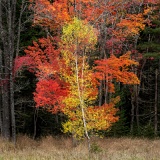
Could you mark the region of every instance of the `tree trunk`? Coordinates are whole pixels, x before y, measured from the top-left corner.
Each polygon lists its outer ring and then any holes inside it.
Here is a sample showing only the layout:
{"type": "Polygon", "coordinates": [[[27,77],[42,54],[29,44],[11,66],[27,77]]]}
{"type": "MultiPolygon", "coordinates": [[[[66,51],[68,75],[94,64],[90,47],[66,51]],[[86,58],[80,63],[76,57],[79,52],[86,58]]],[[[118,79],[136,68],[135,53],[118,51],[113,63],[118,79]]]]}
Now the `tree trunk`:
{"type": "Polygon", "coordinates": [[[157,108],[158,100],[158,71],[156,68],[155,73],[155,99],[154,114],[154,132],[155,136],[157,136],[158,124],[158,106],[157,108]]]}
{"type": "MultiPolygon", "coordinates": [[[[131,116],[130,129],[130,133],[133,134],[134,122],[134,115],[135,117],[134,112],[135,108],[134,101],[134,97],[135,96],[131,95],[131,116]]],[[[132,94],[134,94],[133,92],[132,94]]]]}
{"type": "Polygon", "coordinates": [[[98,101],[99,99],[99,106],[103,105],[102,104],[102,97],[103,91],[102,93],[103,89],[103,88],[102,84],[103,86],[103,81],[101,79],[99,87],[99,96],[98,94],[99,98],[98,101]]]}
{"type": "MultiPolygon", "coordinates": [[[[2,122],[2,87],[0,84],[0,133],[2,137],[2,129],[3,131],[2,122]]],[[[0,48],[0,73],[2,73],[2,51],[0,48]]],[[[0,82],[2,79],[2,74],[0,74],[0,82]]]]}
{"type": "Polygon", "coordinates": [[[14,95],[13,66],[14,57],[15,51],[15,47],[14,45],[16,37],[15,36],[15,24],[16,4],[17,0],[11,0],[5,1],[7,0],[1,0],[0,5],[0,35],[1,49],[0,47],[1,53],[0,62],[1,68],[0,72],[1,78],[0,76],[1,86],[1,114],[1,124],[2,122],[1,127],[2,137],[3,137],[8,140],[12,140],[14,143],[16,140],[16,131],[14,107],[14,95]]]}
{"type": "Polygon", "coordinates": [[[35,108],[34,117],[34,128],[33,139],[36,139],[37,131],[37,126],[38,112],[38,108],[35,108]]]}
{"type": "Polygon", "coordinates": [[[138,92],[138,85],[136,85],[135,88],[135,97],[136,111],[136,121],[138,132],[139,133],[140,126],[139,121],[139,108],[138,95],[139,95],[138,92]]]}

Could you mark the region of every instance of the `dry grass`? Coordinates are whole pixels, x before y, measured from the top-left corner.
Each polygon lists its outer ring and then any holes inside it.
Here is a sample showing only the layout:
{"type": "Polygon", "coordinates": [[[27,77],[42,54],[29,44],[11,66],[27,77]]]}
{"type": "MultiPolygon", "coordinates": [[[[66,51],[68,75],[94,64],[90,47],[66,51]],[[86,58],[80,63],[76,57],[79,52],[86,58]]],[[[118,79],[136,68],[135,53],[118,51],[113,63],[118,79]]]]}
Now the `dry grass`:
{"type": "Polygon", "coordinates": [[[76,147],[72,147],[72,143],[71,139],[61,138],[53,138],[50,136],[45,138],[40,141],[35,141],[25,136],[19,136],[17,140],[17,145],[15,146],[12,144],[1,139],[0,140],[0,160],[90,160],[146,160],[160,160],[160,140],[135,139],[126,138],[122,138],[116,139],[117,138],[103,139],[94,139],[92,142],[92,152],[89,158],[86,142],[82,142],[76,147]]]}

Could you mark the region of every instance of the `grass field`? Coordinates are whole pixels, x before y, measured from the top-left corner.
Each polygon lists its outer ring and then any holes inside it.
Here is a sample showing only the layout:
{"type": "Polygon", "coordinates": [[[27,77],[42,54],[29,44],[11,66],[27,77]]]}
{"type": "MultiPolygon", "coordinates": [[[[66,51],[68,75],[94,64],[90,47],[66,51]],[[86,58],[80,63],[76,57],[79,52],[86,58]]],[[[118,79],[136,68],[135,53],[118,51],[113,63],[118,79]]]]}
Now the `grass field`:
{"type": "Polygon", "coordinates": [[[160,140],[135,139],[125,138],[116,138],[96,139],[92,140],[92,144],[91,149],[92,152],[89,157],[86,141],[81,142],[77,147],[73,147],[71,139],[62,138],[58,138],[46,137],[39,141],[35,141],[25,136],[19,136],[17,139],[17,145],[15,146],[11,143],[7,142],[0,138],[0,160],[90,160],[146,160],[160,160],[160,140]]]}

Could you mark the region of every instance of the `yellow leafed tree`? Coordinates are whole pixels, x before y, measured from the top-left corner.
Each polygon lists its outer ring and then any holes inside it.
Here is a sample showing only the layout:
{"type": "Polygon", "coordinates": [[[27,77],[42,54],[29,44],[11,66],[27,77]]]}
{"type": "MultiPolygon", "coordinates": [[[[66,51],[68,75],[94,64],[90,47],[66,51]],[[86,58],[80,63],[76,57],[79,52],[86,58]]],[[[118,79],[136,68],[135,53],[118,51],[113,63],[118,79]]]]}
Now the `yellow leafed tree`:
{"type": "Polygon", "coordinates": [[[98,107],[93,106],[97,98],[98,91],[97,86],[97,82],[95,78],[95,74],[93,73],[93,69],[90,68],[88,64],[88,55],[91,50],[94,50],[94,47],[97,41],[97,36],[96,31],[93,27],[81,20],[74,18],[72,22],[63,27],[63,33],[61,45],[61,49],[62,49],[61,53],[66,65],[65,68],[61,67],[61,72],[64,78],[70,86],[69,91],[69,95],[62,102],[66,105],[63,109],[64,114],[68,116],[68,121],[63,124],[64,132],[72,133],[74,137],[80,139],[86,136],[89,142],[90,137],[88,133],[94,130],[99,130],[106,129],[110,127],[112,123],[116,122],[119,118],[114,115],[116,115],[117,109],[114,108],[115,104],[119,102],[119,97],[116,98],[112,103],[108,104],[98,107]]]}

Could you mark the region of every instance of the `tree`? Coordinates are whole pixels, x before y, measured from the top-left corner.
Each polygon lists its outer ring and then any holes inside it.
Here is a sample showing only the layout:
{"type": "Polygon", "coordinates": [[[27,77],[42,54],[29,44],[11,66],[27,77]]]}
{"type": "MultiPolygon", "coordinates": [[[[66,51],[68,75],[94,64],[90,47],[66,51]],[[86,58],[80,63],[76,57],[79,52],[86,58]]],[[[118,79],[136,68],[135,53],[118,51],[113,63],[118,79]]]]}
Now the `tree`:
{"type": "Polygon", "coordinates": [[[154,135],[156,136],[158,132],[158,124],[157,126],[158,118],[158,111],[159,113],[158,106],[159,105],[158,98],[158,89],[159,91],[158,83],[159,75],[158,77],[159,63],[159,54],[160,50],[159,43],[159,38],[158,38],[160,33],[159,30],[159,17],[158,13],[159,9],[159,5],[160,5],[158,1],[153,1],[148,4],[148,9],[144,16],[146,19],[146,26],[144,30],[141,34],[141,38],[138,40],[138,44],[137,48],[142,55],[140,69],[139,73],[141,81],[141,83],[139,87],[139,92],[137,100],[141,107],[139,110],[139,118],[142,123],[140,123],[141,128],[144,133],[146,136],[149,129],[151,134],[154,130],[154,135]]]}
{"type": "Polygon", "coordinates": [[[7,139],[8,140],[16,141],[16,132],[15,111],[15,95],[14,97],[15,88],[14,81],[15,83],[14,65],[14,61],[15,57],[19,56],[21,49],[21,32],[24,31],[25,26],[26,28],[26,23],[30,21],[31,16],[30,18],[31,13],[25,12],[27,10],[28,6],[28,1],[24,0],[4,0],[0,1],[0,128],[1,136],[7,139]]]}
{"type": "Polygon", "coordinates": [[[15,143],[16,137],[16,126],[15,122],[14,103],[14,78],[13,71],[14,61],[16,50],[18,55],[19,44],[19,40],[21,31],[20,28],[21,23],[17,23],[17,12],[22,15],[24,10],[24,7],[21,2],[14,0],[7,0],[9,1],[2,0],[0,3],[0,69],[0,116],[1,134],[5,139],[14,141],[15,143]],[[22,6],[21,11],[17,11],[17,4],[21,4],[22,6]],[[18,31],[17,29],[18,26],[18,31]]]}
{"type": "Polygon", "coordinates": [[[69,91],[70,91],[68,96],[64,99],[63,103],[65,104],[63,111],[68,117],[68,121],[64,124],[63,123],[64,128],[64,132],[68,132],[72,133],[75,138],[82,138],[85,134],[89,142],[90,138],[88,132],[91,128],[89,130],[88,121],[90,121],[91,120],[86,118],[88,113],[86,113],[86,108],[87,109],[89,104],[90,106],[96,98],[97,88],[96,90],[96,85],[94,79],[92,70],[89,69],[89,65],[87,63],[88,55],[91,50],[94,49],[94,45],[96,44],[97,38],[96,33],[93,27],[83,21],[79,20],[78,18],[74,18],[72,22],[63,27],[62,38],[62,56],[65,62],[67,67],[69,68],[70,72],[65,72],[69,70],[66,70],[62,69],[62,73],[65,73],[64,78],[70,85],[69,91]]]}

